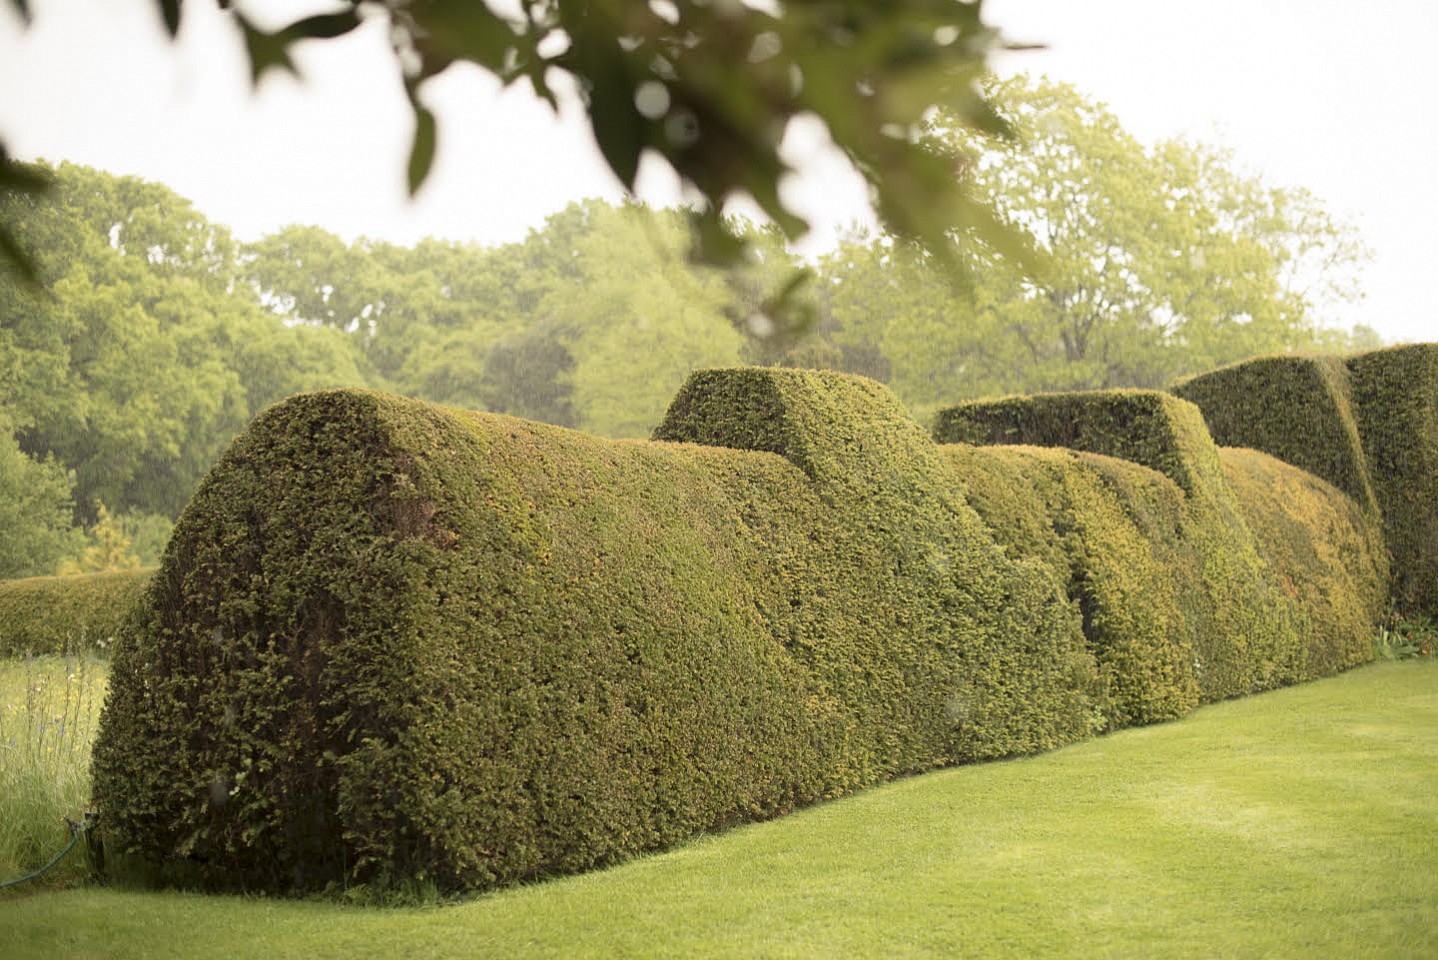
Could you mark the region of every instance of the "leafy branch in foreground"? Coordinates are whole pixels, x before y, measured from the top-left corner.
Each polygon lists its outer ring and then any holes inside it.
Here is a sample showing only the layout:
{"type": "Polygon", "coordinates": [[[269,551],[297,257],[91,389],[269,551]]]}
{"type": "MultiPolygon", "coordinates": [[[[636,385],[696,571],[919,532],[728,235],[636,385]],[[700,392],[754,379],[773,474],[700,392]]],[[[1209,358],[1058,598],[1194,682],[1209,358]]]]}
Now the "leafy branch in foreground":
{"type": "MultiPolygon", "coordinates": [[[[425,83],[457,63],[471,63],[509,84],[527,80],[538,97],[557,107],[553,71],[568,74],[577,82],[599,149],[622,184],[632,190],[645,151],[661,156],[702,201],[695,216],[699,256],[712,263],[734,263],[745,245],[723,218],[724,204],[736,196],[750,196],[791,240],[809,227],[781,198],[780,183],[791,170],[778,149],[789,123],[799,116],[816,116],[870,185],[876,211],[888,231],[948,257],[946,236],[958,230],[1025,261],[1025,246],[988,208],[964,190],[960,156],[922,143],[924,125],[940,107],[955,122],[987,135],[1006,136],[1009,128],[979,88],[990,52],[1004,45],[1000,33],[982,20],[982,0],[837,0],[783,4],[758,0],[520,0],[518,11],[472,0],[349,0],[334,11],[300,18],[275,30],[262,29],[226,0],[215,0],[242,32],[254,82],[271,70],[297,71],[291,53],[298,43],[341,38],[374,17],[388,21],[394,66],[416,116],[407,175],[411,194],[428,178],[440,130],[423,97],[425,83]]],[[[174,38],[181,27],[184,0],[155,0],[166,30],[174,38]]],[[[23,19],[29,15],[26,0],[10,0],[23,19]]],[[[0,157],[0,175],[14,168],[0,157]]]]}

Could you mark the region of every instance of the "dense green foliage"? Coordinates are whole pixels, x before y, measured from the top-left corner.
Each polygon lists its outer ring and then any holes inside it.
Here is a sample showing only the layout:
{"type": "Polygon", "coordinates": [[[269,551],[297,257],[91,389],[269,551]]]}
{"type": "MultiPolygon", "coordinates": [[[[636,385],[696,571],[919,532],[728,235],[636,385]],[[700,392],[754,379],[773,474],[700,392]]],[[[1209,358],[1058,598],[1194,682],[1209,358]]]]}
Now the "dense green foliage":
{"type": "Polygon", "coordinates": [[[783,450],[786,456],[667,443],[613,443],[509,418],[455,412],[375,393],[307,394],[270,409],[232,447],[184,512],[132,642],[116,652],[94,783],[112,852],[140,851],[143,867],[174,880],[275,889],[411,880],[464,889],[590,866],[727,823],[761,817],[892,777],[955,762],[1045,749],[1087,735],[1097,721],[1087,692],[1094,679],[1075,616],[1036,562],[1007,559],[966,505],[938,452],[882,386],[832,375],[745,370],[696,376],[679,396],[662,434],[783,450]],[[710,424],[724,436],[693,436],[710,424]]]}
{"type": "Polygon", "coordinates": [[[0,272],[0,487],[11,492],[0,507],[0,576],[46,575],[77,555],[102,503],[126,526],[146,560],[221,449],[263,406],[297,391],[332,386],[363,386],[574,427],[603,436],[645,436],[692,368],[754,363],[844,370],[887,382],[918,416],[967,396],[1095,385],[1159,386],[1170,377],[1250,353],[1356,345],[1320,325],[1321,305],[1292,292],[1312,255],[1343,265],[1327,275],[1349,279],[1355,261],[1353,237],[1300,192],[1276,190],[1224,173],[1224,159],[1191,144],[1139,149],[1103,109],[1068,89],[1016,82],[995,91],[1023,138],[1020,152],[940,126],[931,131],[981,155],[974,180],[1017,230],[1046,217],[1039,192],[1012,178],[1090,154],[1107,158],[1099,176],[1081,176],[1063,208],[1089,210],[1088,233],[1040,244],[1088,250],[1107,236],[1122,249],[1111,261],[1146,265],[1118,279],[1049,272],[1043,298],[976,248],[953,254],[979,268],[965,287],[904,241],[854,239],[813,267],[811,283],[788,285],[805,267],[784,245],[783,230],[727,224],[745,238],[747,256],[726,272],[696,265],[684,255],[693,235],[683,214],[587,201],[556,214],[523,241],[493,248],[430,240],[408,247],[363,238],[347,241],[314,226],[290,226],[252,243],[240,243],[164,186],[69,165],[14,168],[54,186],[41,197],[22,192],[0,197],[0,220],[34,255],[44,294],[8,271],[0,272]],[[1123,291],[1128,313],[1105,308],[1132,277],[1163,278],[1161,302],[1148,288],[1123,291]],[[1064,302],[1091,325],[1081,337],[1038,308],[1064,302]],[[1194,230],[1203,232],[1207,261],[1169,263],[1194,230]],[[1131,237],[1134,219],[1112,216],[1134,204],[1161,225],[1131,237]]]}
{"type": "Polygon", "coordinates": [[[140,599],[154,571],[147,569],[0,581],[0,657],[52,654],[108,653],[125,626],[129,615],[140,599]]]}
{"type": "MultiPolygon", "coordinates": [[[[1008,483],[1020,484],[1019,492],[995,493],[990,484],[970,484],[975,504],[1017,550],[1055,538],[1067,557],[1071,593],[1087,606],[1086,627],[1098,653],[1116,647],[1148,661],[1139,676],[1154,678],[1136,696],[1181,704],[1188,695],[1188,663],[1175,671],[1170,648],[1189,656],[1199,699],[1212,701],[1323,674],[1366,659],[1383,610],[1387,565],[1375,519],[1333,488],[1293,475],[1272,458],[1217,449],[1195,405],[1160,392],[1104,391],[971,402],[939,412],[934,435],[943,442],[1064,447],[1105,456],[1072,458],[1021,451],[987,455],[1010,461],[1008,483]],[[1176,485],[1169,489],[1107,459],[1114,456],[1156,470],[1176,485]],[[1025,499],[1043,513],[1017,519],[1025,499]],[[1152,639],[1166,633],[1168,647],[1152,639]],[[1082,480],[1064,475],[1094,473],[1082,480]]],[[[982,452],[961,454],[960,463],[987,459],[982,452]]],[[[1044,552],[1057,559],[1059,549],[1051,541],[1044,552]]]]}
{"type": "Polygon", "coordinates": [[[22,487],[25,495],[5,500],[0,512],[16,509],[23,526],[0,528],[0,577],[50,572],[83,544],[67,528],[93,524],[101,501],[135,530],[150,529],[174,517],[221,450],[261,407],[300,388],[357,382],[361,377],[349,347],[336,332],[289,329],[233,285],[238,249],[224,229],[208,223],[183,200],[159,185],[64,164],[45,200],[11,199],[3,212],[15,231],[37,254],[37,266],[49,292],[38,293],[12,275],[0,273],[0,485],[22,487]]]}
{"type": "Polygon", "coordinates": [[[1300,628],[1308,637],[1305,676],[1322,676],[1363,663],[1372,658],[1372,636],[1388,611],[1389,559],[1379,523],[1353,499],[1317,477],[1255,450],[1225,447],[1219,450],[1226,478],[1249,530],[1254,534],[1260,553],[1273,569],[1286,594],[1296,600],[1300,628]]]}
{"type": "Polygon", "coordinates": [[[1026,272],[976,246],[963,248],[972,281],[959,290],[923,251],[887,238],[845,245],[818,268],[829,307],[825,331],[854,363],[866,345],[884,355],[892,369],[883,376],[924,419],[944,403],[1009,393],[1124,387],[1164,388],[1173,377],[1261,353],[1373,346],[1371,329],[1342,335],[1323,324],[1330,305],[1356,296],[1355,276],[1366,256],[1353,228],[1332,218],[1313,195],[1233,172],[1233,159],[1222,151],[1186,141],[1140,144],[1106,106],[1063,84],[1017,78],[995,85],[995,104],[1018,133],[1015,141],[987,141],[935,119],[928,132],[934,141],[971,154],[966,177],[976,194],[1047,257],[1042,270],[1026,272]]]}
{"type": "Polygon", "coordinates": [[[966,404],[940,413],[935,445],[882,384],[846,375],[766,368],[699,371],[680,390],[651,442],[609,442],[535,423],[354,390],[303,395],[268,409],[230,449],[187,507],[128,642],[118,649],[94,770],[113,871],[124,876],[229,888],[300,890],[366,884],[471,889],[593,866],[695,834],[941,765],[1041,751],[1098,731],[1183,716],[1195,705],[1331,673],[1367,659],[1386,597],[1386,558],[1374,516],[1332,486],[1261,453],[1216,448],[1194,404],[1153,390],[1063,394],[966,404]]]}
{"type": "Polygon", "coordinates": [[[1065,450],[1030,447],[981,447],[959,444],[943,447],[967,487],[969,501],[1012,556],[1043,558],[1062,592],[1075,601],[1082,616],[1082,626],[1103,678],[1106,721],[1111,728],[1150,723],[1186,715],[1197,704],[1199,692],[1195,675],[1193,626],[1181,615],[1180,596],[1194,592],[1195,580],[1184,573],[1181,537],[1182,496],[1173,482],[1147,469],[1123,461],[1065,450]]]}
{"type": "Polygon", "coordinates": [[[1383,519],[1384,534],[1393,559],[1393,597],[1402,612],[1438,618],[1438,464],[1438,344],[1418,344],[1360,354],[1349,359],[1353,408],[1383,519]]]}

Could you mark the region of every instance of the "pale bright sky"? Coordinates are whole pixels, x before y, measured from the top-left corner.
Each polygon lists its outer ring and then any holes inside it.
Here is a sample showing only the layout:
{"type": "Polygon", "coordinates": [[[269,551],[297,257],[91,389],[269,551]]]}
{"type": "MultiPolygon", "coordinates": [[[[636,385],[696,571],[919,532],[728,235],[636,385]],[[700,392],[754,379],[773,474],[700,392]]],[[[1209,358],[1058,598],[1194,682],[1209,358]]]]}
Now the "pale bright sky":
{"type": "MultiPolygon", "coordinates": [[[[272,76],[252,95],[238,39],[205,3],[189,3],[179,44],[164,43],[153,0],[30,0],[36,23],[24,32],[7,2],[0,2],[0,137],[18,157],[68,160],[163,182],[247,239],[292,223],[317,223],[348,239],[365,234],[407,244],[427,235],[492,244],[519,239],[570,201],[596,195],[617,200],[622,191],[601,162],[578,108],[570,105],[558,120],[523,87],[503,93],[480,71],[455,69],[425,90],[440,119],[440,148],[433,175],[414,204],[406,201],[403,182],[410,120],[379,24],[369,25],[342,41],[310,45],[300,59],[307,82],[272,76]]],[[[1429,0],[1067,0],[987,0],[985,17],[1015,39],[1048,43],[1047,51],[1007,55],[1000,68],[1048,74],[1107,102],[1130,130],[1146,142],[1180,134],[1233,147],[1242,166],[1275,184],[1307,187],[1359,225],[1376,258],[1363,277],[1368,298],[1341,318],[1371,325],[1389,340],[1438,340],[1438,310],[1428,289],[1437,247],[1432,240],[1438,220],[1438,133],[1430,100],[1438,93],[1438,3],[1429,0]]],[[[863,190],[836,157],[823,155],[813,130],[791,130],[792,160],[805,166],[790,195],[817,227],[813,245],[821,247],[848,224],[866,217],[863,190]]],[[[641,175],[641,197],[657,204],[678,200],[672,174],[652,166],[641,175]]],[[[304,11],[301,4],[251,1],[241,7],[304,11]]]]}

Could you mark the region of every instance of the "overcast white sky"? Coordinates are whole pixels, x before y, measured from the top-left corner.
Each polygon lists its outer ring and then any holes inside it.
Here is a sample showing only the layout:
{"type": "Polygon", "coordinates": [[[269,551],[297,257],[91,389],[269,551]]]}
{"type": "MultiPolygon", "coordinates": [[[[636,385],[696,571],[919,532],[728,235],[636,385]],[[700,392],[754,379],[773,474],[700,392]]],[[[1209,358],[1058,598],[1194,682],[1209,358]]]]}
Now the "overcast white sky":
{"type": "MultiPolygon", "coordinates": [[[[167,183],[212,219],[250,239],[289,223],[317,223],[349,239],[365,234],[407,243],[428,235],[493,244],[517,239],[572,200],[590,196],[620,197],[576,109],[557,119],[522,88],[502,93],[480,72],[454,70],[425,90],[440,119],[440,149],[432,178],[414,204],[406,202],[403,180],[410,121],[378,24],[339,42],[311,45],[302,58],[305,84],[274,76],[252,96],[238,40],[205,4],[189,3],[179,44],[164,43],[151,0],[30,0],[36,23],[25,32],[6,3],[0,3],[0,136],[19,157],[69,160],[167,183]]],[[[1015,39],[1046,42],[1048,51],[1010,55],[1002,65],[1068,81],[1109,104],[1130,129],[1146,142],[1181,134],[1232,146],[1243,166],[1277,184],[1308,187],[1358,224],[1377,256],[1365,275],[1366,300],[1342,319],[1370,324],[1390,340],[1438,340],[1438,312],[1428,288],[1438,246],[1432,239],[1438,220],[1438,132],[1431,103],[1438,90],[1438,4],[1430,0],[1085,0],[988,0],[986,17],[1015,39]]],[[[808,171],[793,188],[823,243],[864,212],[863,191],[837,160],[804,148],[808,171]]],[[[651,168],[642,179],[644,198],[659,204],[676,200],[672,176],[651,168]]],[[[269,0],[246,9],[302,7],[269,0]]]]}

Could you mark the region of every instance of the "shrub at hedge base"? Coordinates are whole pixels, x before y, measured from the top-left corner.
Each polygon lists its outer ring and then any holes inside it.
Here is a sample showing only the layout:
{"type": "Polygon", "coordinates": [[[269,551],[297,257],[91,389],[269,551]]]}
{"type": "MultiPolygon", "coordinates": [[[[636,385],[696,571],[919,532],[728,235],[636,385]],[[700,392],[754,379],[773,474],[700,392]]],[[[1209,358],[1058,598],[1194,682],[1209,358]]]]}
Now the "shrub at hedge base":
{"type": "Polygon", "coordinates": [[[1373,517],[1337,490],[1260,453],[1218,450],[1194,404],[1152,391],[1101,391],[977,401],[940,412],[934,430],[939,441],[1073,447],[1087,454],[1025,449],[978,451],[949,448],[979,512],[1017,553],[1039,552],[1068,575],[1068,592],[1084,607],[1084,627],[1109,686],[1114,720],[1143,723],[1182,713],[1195,695],[1205,702],[1265,689],[1340,669],[1366,658],[1381,611],[1386,568],[1373,517]],[[996,494],[990,477],[1000,463],[1007,472],[1008,494],[996,494]],[[1041,510],[1039,519],[1023,515],[1025,508],[1041,510]],[[1291,499],[1274,502],[1280,488],[1291,499]]]}
{"type": "Polygon", "coordinates": [[[28,578],[0,582],[0,657],[84,652],[106,654],[114,643],[132,607],[139,601],[154,570],[140,570],[28,578]]]}
{"type": "Polygon", "coordinates": [[[93,769],[103,837],[114,874],[213,887],[293,891],[336,885],[426,883],[443,890],[470,889],[591,866],[727,824],[760,818],[894,776],[961,761],[1040,750],[1082,737],[1098,724],[1095,671],[1075,614],[1043,562],[1008,558],[964,500],[951,467],[884,388],[855,378],[784,371],[719,371],[695,375],[676,400],[659,437],[708,444],[601,441],[552,427],[354,390],[303,395],[269,409],[233,444],[183,513],[129,640],[116,653],[93,769]]]}

